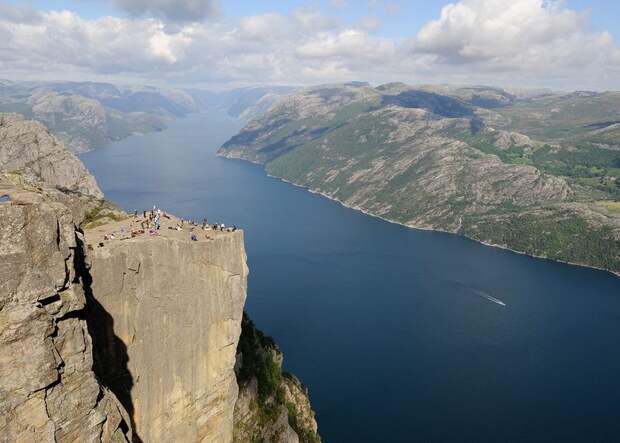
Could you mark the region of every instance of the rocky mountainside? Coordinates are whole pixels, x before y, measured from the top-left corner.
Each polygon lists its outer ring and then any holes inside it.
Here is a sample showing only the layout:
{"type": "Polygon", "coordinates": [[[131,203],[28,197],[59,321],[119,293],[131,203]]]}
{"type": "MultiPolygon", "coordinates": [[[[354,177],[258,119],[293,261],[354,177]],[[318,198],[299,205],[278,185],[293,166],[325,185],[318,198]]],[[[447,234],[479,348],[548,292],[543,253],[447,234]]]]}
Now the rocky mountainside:
{"type": "MultiPolygon", "coordinates": [[[[248,354],[248,345],[238,351],[246,292],[247,268],[242,231],[231,232],[195,231],[201,238],[191,239],[190,232],[173,229],[180,220],[167,214],[158,233],[140,231],[140,220],[123,213],[102,199],[100,190],[79,160],[66,150],[42,125],[14,115],[0,114],[0,264],[0,441],[74,442],[169,441],[232,442],[235,431],[238,386],[235,371],[238,352],[248,354]]],[[[305,389],[297,381],[287,386],[287,401],[297,414],[284,416],[283,426],[294,425],[283,439],[278,428],[259,421],[246,424],[251,435],[261,434],[266,441],[298,442],[310,441],[294,427],[313,416],[305,389]]],[[[254,385],[261,392],[265,381],[259,378],[254,385]]],[[[250,352],[264,352],[261,347],[250,352]]]]}
{"type": "Polygon", "coordinates": [[[53,442],[66,441],[132,441],[130,418],[113,393],[100,383],[93,369],[93,347],[85,315],[89,299],[89,280],[85,262],[86,253],[81,232],[77,228],[87,212],[100,204],[101,191],[80,162],[52,137],[41,124],[25,121],[16,115],[0,115],[0,216],[3,222],[0,226],[0,442],[21,441],[53,442]]]}
{"type": "Polygon", "coordinates": [[[215,109],[222,110],[232,116],[246,121],[265,112],[277,98],[293,90],[289,87],[265,87],[243,88],[220,92],[139,86],[118,86],[106,83],[88,82],[20,82],[0,81],[0,112],[15,112],[42,122],[76,154],[103,147],[109,143],[136,134],[162,130],[174,119],[192,113],[215,109]]]}
{"type": "Polygon", "coordinates": [[[190,95],[180,90],[143,87],[136,88],[120,87],[105,83],[80,82],[49,83],[29,82],[11,82],[0,86],[0,111],[17,112],[42,122],[74,152],[78,153],[101,147],[112,141],[119,140],[133,134],[163,130],[171,119],[197,111],[197,107],[190,95]]]}
{"type": "Polygon", "coordinates": [[[542,94],[521,98],[496,88],[429,86],[415,88],[401,83],[388,84],[374,88],[366,84],[354,83],[309,88],[287,96],[275,103],[268,112],[248,123],[244,129],[221,148],[220,155],[264,164],[269,173],[337,200],[348,206],[413,227],[447,231],[529,254],[620,272],[620,142],[613,135],[620,118],[620,98],[616,93],[555,95],[542,94]]]}
{"type": "Polygon", "coordinates": [[[101,199],[103,195],[94,178],[88,172],[82,163],[71,153],[40,123],[26,120],[19,114],[0,114],[0,170],[21,174],[31,181],[40,181],[58,188],[77,192],[90,196],[101,199]]]}
{"type": "Polygon", "coordinates": [[[64,193],[25,184],[17,177],[0,174],[0,194],[6,197],[0,205],[0,215],[3,221],[0,227],[0,442],[132,441],[129,416],[114,395],[100,383],[93,371],[93,346],[85,316],[86,307],[89,302],[87,272],[84,266],[85,253],[82,234],[75,227],[80,221],[80,200],[87,208],[89,199],[72,196],[69,200],[64,193]]]}
{"type": "Polygon", "coordinates": [[[220,92],[200,90],[188,90],[188,92],[193,98],[198,106],[202,110],[221,110],[231,116],[246,122],[266,112],[277,99],[293,91],[295,87],[279,86],[258,86],[256,87],[239,88],[220,92]]]}
{"type": "Polygon", "coordinates": [[[239,395],[235,405],[234,422],[234,441],[239,443],[259,441],[270,442],[293,442],[320,443],[314,412],[311,407],[307,390],[295,376],[282,370],[283,355],[274,341],[256,328],[248,316],[244,313],[241,335],[238,346],[236,372],[239,385],[239,395]]]}

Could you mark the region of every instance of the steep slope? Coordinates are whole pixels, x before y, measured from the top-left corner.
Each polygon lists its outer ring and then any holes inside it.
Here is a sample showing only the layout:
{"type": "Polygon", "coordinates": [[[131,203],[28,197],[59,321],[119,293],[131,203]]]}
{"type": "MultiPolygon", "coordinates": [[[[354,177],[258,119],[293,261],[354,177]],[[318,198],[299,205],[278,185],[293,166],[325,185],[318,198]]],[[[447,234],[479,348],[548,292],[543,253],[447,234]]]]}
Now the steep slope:
{"type": "Polygon", "coordinates": [[[292,87],[278,86],[240,88],[227,91],[187,90],[145,86],[118,86],[107,83],[89,82],[10,82],[0,82],[0,112],[18,113],[41,122],[74,153],[81,153],[100,148],[131,135],[163,130],[173,119],[183,117],[190,113],[217,110],[244,121],[262,115],[281,96],[292,91],[292,87]]]}
{"type": "Polygon", "coordinates": [[[28,121],[18,114],[12,114],[0,113],[0,170],[19,173],[33,180],[39,180],[47,184],[64,189],[74,191],[97,198],[102,198],[103,194],[99,189],[94,178],[88,172],[82,163],[72,154],[41,124],[33,121],[28,121]]]}
{"type": "Polygon", "coordinates": [[[239,88],[227,91],[188,90],[200,110],[208,110],[217,109],[222,111],[233,117],[246,121],[263,114],[277,99],[293,91],[296,88],[284,86],[259,86],[255,87],[239,88]]]}
{"type": "Polygon", "coordinates": [[[236,370],[239,387],[239,395],[235,405],[234,424],[234,441],[239,443],[252,441],[319,443],[320,439],[317,429],[317,424],[310,403],[307,390],[295,376],[282,370],[283,355],[273,340],[257,329],[248,316],[244,314],[238,349],[236,370]]]}
{"type": "Polygon", "coordinates": [[[42,122],[74,152],[78,153],[105,146],[109,142],[121,139],[133,134],[162,130],[172,118],[179,117],[198,110],[191,96],[180,90],[143,87],[117,87],[111,84],[86,82],[42,83],[18,82],[0,85],[0,111],[17,112],[42,122]]]}
{"type": "Polygon", "coordinates": [[[129,233],[131,220],[106,224],[85,232],[87,242],[90,246],[90,271],[93,279],[92,288],[97,304],[90,314],[95,333],[94,340],[102,351],[97,357],[103,377],[121,399],[134,419],[135,433],[144,441],[193,441],[226,442],[232,439],[233,408],[238,394],[234,372],[235,357],[246,293],[247,271],[242,231],[231,233],[211,233],[209,241],[203,236],[197,241],[191,241],[189,233],[166,228],[176,225],[177,219],[165,219],[159,235],[140,235],[121,241],[120,229],[124,226],[129,233]],[[105,247],[97,246],[110,231],[117,233],[117,241],[105,241],[105,247]]]}
{"type": "Polygon", "coordinates": [[[254,378],[252,391],[242,376],[236,377],[235,366],[238,358],[242,374],[251,357],[275,350],[281,356],[274,344],[268,351],[259,341],[247,340],[249,319],[242,320],[246,292],[247,268],[242,231],[226,232],[198,229],[179,231],[174,229],[181,221],[167,213],[156,236],[138,233],[143,218],[131,218],[106,223],[85,231],[94,300],[88,315],[96,347],[95,366],[104,381],[120,399],[132,418],[135,434],[141,441],[201,441],[208,442],[255,441],[238,436],[239,423],[243,422],[246,435],[261,435],[262,440],[277,442],[318,441],[314,419],[306,391],[294,377],[289,376],[278,392],[286,393],[287,403],[278,403],[278,416],[269,415],[263,420],[248,420],[242,410],[255,399],[254,393],[271,389],[272,378],[254,378]],[[312,434],[306,432],[307,415],[313,423],[312,434]],[[288,423],[304,424],[294,429],[288,423]],[[191,241],[190,232],[198,237],[191,241]]]}
{"type": "Polygon", "coordinates": [[[18,168],[19,172],[0,172],[0,266],[0,441],[49,442],[98,441],[112,442],[131,441],[132,435],[129,417],[114,395],[100,383],[93,369],[93,347],[84,313],[89,302],[89,281],[81,232],[77,228],[87,211],[100,204],[94,197],[101,194],[94,180],[74,157],[70,154],[39,125],[9,116],[1,116],[0,156],[3,167],[18,168]]]}
{"type": "MultiPolygon", "coordinates": [[[[513,96],[495,89],[471,88],[415,88],[397,83],[373,88],[366,85],[332,85],[307,89],[280,100],[265,115],[254,120],[220,149],[221,155],[265,164],[269,173],[340,201],[344,204],[408,226],[458,233],[481,241],[531,254],[620,272],[620,216],[608,202],[616,199],[615,194],[576,181],[549,167],[551,153],[567,162],[576,148],[553,145],[512,130],[506,115],[512,107],[523,105],[513,96]]],[[[620,152],[607,148],[589,152],[601,161],[611,161],[603,172],[615,184],[613,161],[620,161],[620,152]]]]}
{"type": "MultiPolygon", "coordinates": [[[[101,192],[82,164],[40,125],[13,115],[2,115],[0,150],[0,215],[3,221],[0,230],[0,441],[74,442],[167,441],[233,442],[238,385],[234,371],[246,292],[247,268],[242,231],[230,232],[193,230],[200,238],[192,239],[189,232],[173,229],[181,220],[165,215],[160,232],[140,231],[140,222],[100,199],[101,192]]],[[[295,378],[286,384],[287,401],[298,414],[285,414],[283,424],[289,431],[283,440],[278,428],[259,421],[247,424],[251,434],[261,433],[267,441],[304,442],[306,433],[297,434],[287,423],[305,423],[303,417],[312,417],[315,436],[316,427],[306,392],[295,378]]],[[[262,391],[262,379],[256,386],[262,391]]]]}

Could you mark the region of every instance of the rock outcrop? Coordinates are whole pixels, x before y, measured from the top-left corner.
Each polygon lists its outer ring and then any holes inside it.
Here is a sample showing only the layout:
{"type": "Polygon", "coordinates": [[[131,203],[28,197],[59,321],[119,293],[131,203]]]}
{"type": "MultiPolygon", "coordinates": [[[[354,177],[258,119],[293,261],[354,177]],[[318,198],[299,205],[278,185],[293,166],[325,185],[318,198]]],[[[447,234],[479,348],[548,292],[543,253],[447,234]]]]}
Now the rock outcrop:
{"type": "MultiPolygon", "coordinates": [[[[248,271],[242,231],[233,232],[173,229],[180,220],[166,214],[160,231],[143,232],[137,218],[130,217],[99,198],[103,195],[84,166],[38,123],[25,121],[20,116],[0,114],[0,247],[0,442],[232,442],[235,434],[238,390],[235,368],[246,293],[248,271]]],[[[274,345],[267,349],[258,342],[246,340],[243,354],[251,362],[251,355],[270,355],[278,360],[278,408],[278,423],[247,420],[245,429],[252,435],[263,435],[266,441],[315,442],[316,426],[304,387],[293,376],[281,376],[281,355],[274,345]],[[249,353],[248,346],[258,346],[249,353]]],[[[254,377],[251,385],[243,383],[243,399],[250,402],[267,388],[262,377],[254,377]]]]}
{"type": "Polygon", "coordinates": [[[2,113],[0,117],[0,170],[22,174],[31,181],[41,181],[48,185],[75,192],[101,199],[103,195],[94,178],[80,161],[40,123],[26,119],[18,114],[2,113]]]}
{"type": "Polygon", "coordinates": [[[0,195],[6,196],[0,204],[0,217],[3,222],[0,226],[0,442],[59,442],[132,441],[128,416],[114,395],[100,384],[92,368],[93,363],[92,344],[85,319],[85,308],[88,302],[88,279],[83,265],[85,255],[81,242],[81,232],[75,228],[81,222],[75,205],[65,205],[67,195],[52,189],[46,190],[13,182],[6,175],[0,175],[0,195]]]}
{"type": "Polygon", "coordinates": [[[232,440],[233,409],[237,396],[237,385],[234,372],[235,357],[246,293],[247,268],[242,231],[227,233],[211,233],[208,241],[202,234],[199,241],[191,241],[189,232],[169,230],[165,223],[157,236],[143,235],[125,240],[106,241],[103,247],[97,247],[104,232],[118,232],[126,222],[102,226],[86,233],[87,242],[94,247],[90,254],[93,295],[96,301],[89,314],[99,355],[96,356],[103,378],[119,396],[132,416],[136,435],[145,442],[174,442],[181,441],[228,442],[232,440]]]}
{"type": "Polygon", "coordinates": [[[94,179],[79,161],[71,154],[41,125],[11,114],[0,114],[0,171],[0,217],[3,222],[0,226],[0,441],[7,442],[131,441],[132,436],[129,417],[114,395],[99,382],[93,370],[92,342],[85,318],[85,308],[88,303],[88,272],[84,265],[85,257],[79,226],[86,212],[101,203],[97,200],[102,195],[94,179]]]}

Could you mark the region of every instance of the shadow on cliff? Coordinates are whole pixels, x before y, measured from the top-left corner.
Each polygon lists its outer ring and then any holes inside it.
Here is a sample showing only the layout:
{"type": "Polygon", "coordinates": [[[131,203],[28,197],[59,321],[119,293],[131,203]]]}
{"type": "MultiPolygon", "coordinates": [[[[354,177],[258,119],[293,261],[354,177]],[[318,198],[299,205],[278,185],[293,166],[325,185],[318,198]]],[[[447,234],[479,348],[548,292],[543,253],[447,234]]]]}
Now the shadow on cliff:
{"type": "Polygon", "coordinates": [[[126,345],[114,332],[114,319],[94,297],[92,289],[92,277],[85,261],[82,242],[78,238],[78,247],[75,254],[75,267],[77,276],[81,278],[86,300],[86,321],[93,345],[93,369],[100,383],[114,393],[129,415],[133,432],[133,443],[142,443],[141,439],[136,432],[133,403],[131,397],[131,392],[134,382],[133,378],[128,368],[129,359],[126,345]]]}

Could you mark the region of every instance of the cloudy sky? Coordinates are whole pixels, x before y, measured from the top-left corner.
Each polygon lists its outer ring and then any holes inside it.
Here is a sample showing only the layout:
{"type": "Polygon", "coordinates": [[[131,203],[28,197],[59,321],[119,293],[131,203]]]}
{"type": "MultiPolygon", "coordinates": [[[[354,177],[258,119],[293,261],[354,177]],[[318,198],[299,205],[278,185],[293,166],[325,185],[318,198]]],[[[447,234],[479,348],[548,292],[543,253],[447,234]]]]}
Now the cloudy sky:
{"type": "Polygon", "coordinates": [[[255,84],[282,84],[293,85],[362,80],[376,84],[385,82],[489,84],[512,87],[550,87],[556,89],[620,89],[620,2],[613,0],[348,0],[287,1],[244,0],[0,0],[0,79],[102,80],[120,83],[142,83],[221,88],[255,84]]]}

